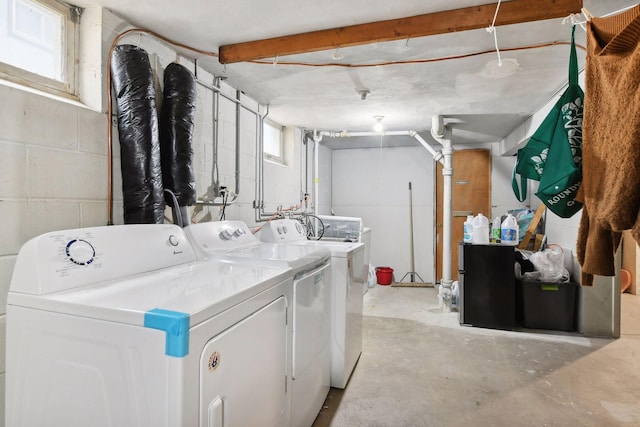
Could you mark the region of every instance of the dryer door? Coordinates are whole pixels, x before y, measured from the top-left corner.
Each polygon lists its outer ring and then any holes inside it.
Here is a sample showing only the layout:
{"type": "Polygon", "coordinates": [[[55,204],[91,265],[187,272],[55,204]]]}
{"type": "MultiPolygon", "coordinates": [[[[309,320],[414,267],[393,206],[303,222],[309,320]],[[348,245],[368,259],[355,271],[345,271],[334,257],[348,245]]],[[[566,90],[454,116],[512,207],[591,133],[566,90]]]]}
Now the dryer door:
{"type": "Polygon", "coordinates": [[[205,346],[200,359],[200,427],[264,426],[279,427],[286,412],[286,383],[287,349],[286,302],[285,297],[281,297],[260,309],[211,339],[205,346]]]}

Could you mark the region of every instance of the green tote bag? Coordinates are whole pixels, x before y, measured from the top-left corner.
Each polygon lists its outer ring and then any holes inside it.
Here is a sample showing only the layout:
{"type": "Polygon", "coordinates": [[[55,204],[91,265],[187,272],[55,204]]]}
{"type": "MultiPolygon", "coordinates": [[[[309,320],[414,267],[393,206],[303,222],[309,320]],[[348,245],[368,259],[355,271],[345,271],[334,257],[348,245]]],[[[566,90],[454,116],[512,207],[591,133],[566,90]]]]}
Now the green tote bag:
{"type": "Polygon", "coordinates": [[[582,208],[582,204],[575,200],[576,195],[582,180],[582,129],[584,94],[578,83],[578,73],[577,58],[574,41],[575,26],[572,31],[572,39],[569,72],[569,85],[541,126],[535,133],[534,137],[539,134],[551,140],[546,160],[545,169],[540,179],[537,195],[550,211],[563,218],[568,218],[572,216],[582,208]]]}
{"type": "Polygon", "coordinates": [[[532,137],[523,148],[518,150],[516,163],[512,175],[512,188],[517,199],[521,202],[525,200],[527,196],[527,179],[531,179],[536,181],[540,180],[543,173],[549,148],[549,142],[535,139],[532,137]],[[517,176],[520,176],[519,183],[517,176]]]}
{"type": "Polygon", "coordinates": [[[584,94],[578,83],[578,71],[573,28],[569,68],[569,85],[565,91],[523,149],[519,150],[512,177],[512,187],[518,200],[523,202],[527,195],[527,178],[540,181],[537,195],[548,208],[560,217],[569,218],[581,209],[582,205],[574,199],[582,179],[581,167],[582,145],[582,123],[584,94]],[[520,175],[520,189],[518,183],[516,175],[520,175]]]}

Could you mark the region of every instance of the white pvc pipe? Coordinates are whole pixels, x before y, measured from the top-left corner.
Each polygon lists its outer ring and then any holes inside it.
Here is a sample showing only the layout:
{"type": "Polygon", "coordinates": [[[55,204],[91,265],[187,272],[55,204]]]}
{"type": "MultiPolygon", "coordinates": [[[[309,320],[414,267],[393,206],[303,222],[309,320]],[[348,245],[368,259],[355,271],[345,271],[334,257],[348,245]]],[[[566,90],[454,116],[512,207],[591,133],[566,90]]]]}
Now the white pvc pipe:
{"type": "Polygon", "coordinates": [[[319,143],[322,138],[322,134],[314,131],[313,137],[314,143],[314,158],[313,173],[314,181],[313,186],[314,190],[313,199],[313,207],[314,205],[313,213],[317,215],[319,214],[319,204],[320,200],[319,187],[319,143]]]}
{"type": "MultiPolygon", "coordinates": [[[[340,132],[324,131],[319,132],[320,140],[322,136],[327,136],[333,138],[365,137],[368,136],[378,136],[382,134],[384,136],[409,136],[414,138],[426,149],[431,153],[435,161],[443,162],[442,157],[442,153],[438,152],[430,145],[414,130],[408,130],[406,131],[394,131],[378,132],[372,131],[352,132],[344,131],[340,132]]],[[[314,138],[318,132],[314,132],[314,138]]]]}
{"type": "Polygon", "coordinates": [[[452,279],[451,275],[452,259],[452,177],[453,173],[452,160],[453,149],[451,144],[450,131],[445,127],[443,117],[437,115],[432,117],[431,133],[433,138],[443,146],[442,152],[438,152],[421,137],[417,132],[412,130],[404,131],[374,132],[350,132],[346,131],[338,132],[328,131],[314,132],[314,137],[318,143],[323,136],[334,138],[341,138],[375,136],[383,135],[388,136],[409,136],[414,138],[426,149],[431,153],[435,161],[440,161],[443,165],[444,186],[443,193],[443,275],[441,280],[443,303],[442,311],[451,312],[452,294],[452,279]]]}
{"type": "Polygon", "coordinates": [[[434,148],[425,141],[418,133],[413,131],[408,131],[410,132],[414,132],[413,137],[420,142],[421,145],[429,151],[432,155],[435,161],[438,161],[444,164],[442,152],[436,152],[434,148]]]}
{"type": "Polygon", "coordinates": [[[451,270],[452,264],[452,179],[453,172],[452,161],[453,149],[451,143],[450,132],[445,128],[442,116],[433,116],[432,123],[431,133],[434,138],[443,145],[442,153],[444,157],[443,169],[442,171],[444,179],[443,198],[443,260],[441,285],[442,289],[441,293],[443,304],[442,311],[447,312],[451,312],[452,294],[451,288],[452,284],[451,270]]]}

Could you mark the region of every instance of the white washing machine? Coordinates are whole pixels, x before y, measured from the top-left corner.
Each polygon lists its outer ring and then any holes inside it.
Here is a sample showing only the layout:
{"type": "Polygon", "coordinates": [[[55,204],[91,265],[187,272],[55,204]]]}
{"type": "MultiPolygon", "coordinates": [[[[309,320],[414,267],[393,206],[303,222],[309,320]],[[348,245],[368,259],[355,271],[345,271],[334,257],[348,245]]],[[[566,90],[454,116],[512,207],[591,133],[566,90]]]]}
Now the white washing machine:
{"type": "MultiPolygon", "coordinates": [[[[357,217],[347,217],[330,215],[317,215],[322,222],[324,228],[321,239],[323,241],[359,242],[364,244],[364,263],[367,270],[370,268],[371,228],[363,227],[362,219],[357,217]]],[[[373,286],[371,277],[367,273],[367,280],[365,280],[363,288],[363,294],[368,291],[369,285],[373,286]]]]}
{"type": "Polygon", "coordinates": [[[227,260],[245,263],[255,263],[291,267],[293,278],[292,343],[291,426],[296,427],[310,427],[322,407],[330,387],[330,290],[329,286],[330,274],[330,253],[327,248],[295,245],[280,245],[264,243],[257,239],[243,221],[222,221],[193,224],[184,229],[201,259],[227,260]]]}
{"type": "Polygon", "coordinates": [[[362,338],[363,286],[366,281],[367,273],[364,261],[364,243],[307,240],[305,232],[299,222],[293,219],[273,220],[263,228],[260,237],[261,241],[280,243],[294,243],[309,247],[321,247],[329,249],[331,253],[331,289],[331,387],[345,388],[362,351],[362,338]]]}
{"type": "Polygon", "coordinates": [[[290,326],[287,320],[287,306],[291,296],[291,274],[288,268],[246,265],[228,262],[199,262],[181,228],[171,225],[125,225],[80,229],[48,233],[28,241],[18,255],[8,296],[7,315],[6,394],[6,425],[14,427],[30,426],[99,427],[145,426],[157,427],[286,426],[289,420],[288,363],[290,326]]]}

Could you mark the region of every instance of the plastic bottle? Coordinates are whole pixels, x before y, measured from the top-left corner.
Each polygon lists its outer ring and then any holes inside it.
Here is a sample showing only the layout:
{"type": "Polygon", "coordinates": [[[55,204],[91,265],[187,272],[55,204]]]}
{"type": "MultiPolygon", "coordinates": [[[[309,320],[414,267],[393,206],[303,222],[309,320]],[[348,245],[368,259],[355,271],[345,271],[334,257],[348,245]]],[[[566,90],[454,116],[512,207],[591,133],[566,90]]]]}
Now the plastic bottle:
{"type": "Polygon", "coordinates": [[[489,244],[489,220],[482,213],[478,213],[478,215],[473,218],[473,227],[472,242],[475,244],[489,244]]]}
{"type": "Polygon", "coordinates": [[[472,241],[473,227],[473,217],[472,215],[468,215],[466,220],[464,223],[464,235],[463,239],[464,243],[471,243],[472,241]]]}
{"type": "Polygon", "coordinates": [[[500,241],[501,237],[501,224],[500,217],[495,217],[492,223],[491,232],[491,239],[490,239],[492,243],[496,243],[500,241]]]}
{"type": "Polygon", "coordinates": [[[501,235],[501,243],[507,245],[517,245],[519,242],[519,230],[517,221],[515,217],[511,214],[507,214],[506,219],[502,222],[501,235]]]}

